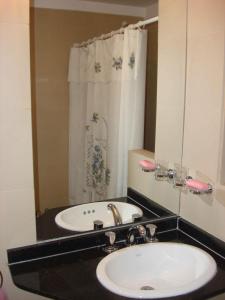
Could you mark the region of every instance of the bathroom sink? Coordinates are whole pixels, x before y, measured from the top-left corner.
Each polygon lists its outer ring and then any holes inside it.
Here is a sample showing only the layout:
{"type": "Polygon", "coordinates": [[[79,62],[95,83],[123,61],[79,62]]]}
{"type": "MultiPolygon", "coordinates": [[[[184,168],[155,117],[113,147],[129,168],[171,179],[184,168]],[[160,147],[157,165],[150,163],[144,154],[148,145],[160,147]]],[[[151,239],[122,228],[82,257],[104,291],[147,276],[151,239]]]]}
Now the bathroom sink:
{"type": "Polygon", "coordinates": [[[190,245],[179,243],[164,243],[158,242],[128,247],[114,252],[107,256],[98,264],[96,272],[98,279],[103,286],[112,292],[126,297],[143,299],[145,298],[152,299],[170,297],[188,293],[197,289],[207,283],[215,275],[217,268],[214,259],[206,252],[196,247],[190,245]]]}
{"type": "Polygon", "coordinates": [[[57,214],[55,218],[55,221],[57,225],[65,229],[73,231],[86,231],[94,229],[94,221],[98,220],[103,222],[103,227],[107,227],[114,226],[115,222],[113,216],[112,211],[107,208],[108,204],[114,204],[119,212],[122,219],[122,224],[131,223],[133,220],[131,215],[137,214],[141,217],[143,213],[141,209],[134,205],[122,202],[114,201],[100,201],[102,202],[97,202],[78,205],[64,210],[57,214]]]}

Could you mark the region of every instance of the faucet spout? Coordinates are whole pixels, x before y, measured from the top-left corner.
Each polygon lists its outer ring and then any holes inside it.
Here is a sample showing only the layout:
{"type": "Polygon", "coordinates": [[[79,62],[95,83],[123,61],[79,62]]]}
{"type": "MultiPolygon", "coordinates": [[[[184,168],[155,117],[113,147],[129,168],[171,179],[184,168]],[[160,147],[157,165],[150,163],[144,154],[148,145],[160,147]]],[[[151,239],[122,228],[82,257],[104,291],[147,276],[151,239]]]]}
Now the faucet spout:
{"type": "Polygon", "coordinates": [[[112,212],[115,224],[116,225],[121,225],[122,223],[122,219],[120,214],[117,208],[114,204],[110,203],[109,203],[107,207],[108,207],[108,210],[109,208],[112,212]]]}
{"type": "Polygon", "coordinates": [[[134,244],[138,243],[138,238],[141,238],[143,242],[147,242],[146,230],[144,226],[142,225],[138,225],[136,226],[132,226],[128,231],[127,241],[127,245],[130,246],[134,244]]]}

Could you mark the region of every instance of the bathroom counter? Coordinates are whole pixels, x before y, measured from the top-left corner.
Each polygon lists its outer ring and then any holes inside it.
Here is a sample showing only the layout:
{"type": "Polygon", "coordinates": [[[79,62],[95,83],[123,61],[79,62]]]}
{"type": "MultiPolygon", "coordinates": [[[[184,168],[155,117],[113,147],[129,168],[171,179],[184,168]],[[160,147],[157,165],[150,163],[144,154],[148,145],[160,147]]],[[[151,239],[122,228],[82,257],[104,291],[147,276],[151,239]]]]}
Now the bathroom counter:
{"type": "MultiPolygon", "coordinates": [[[[40,241],[58,238],[64,237],[68,237],[79,233],[80,232],[66,230],[57,226],[55,222],[55,218],[58,213],[73,206],[67,206],[65,207],[60,207],[49,209],[44,213],[36,219],[37,231],[37,240],[40,241]]],[[[117,198],[108,200],[103,200],[109,202],[116,201],[123,202],[135,205],[142,209],[143,213],[142,221],[152,220],[158,218],[164,217],[175,216],[176,215],[153,201],[147,198],[135,191],[128,187],[128,196],[126,197],[117,198]]]]}
{"type": "MultiPolygon", "coordinates": [[[[54,299],[63,300],[89,300],[93,299],[110,300],[115,300],[130,299],[113,294],[102,286],[98,281],[96,275],[96,268],[99,262],[106,254],[101,250],[104,243],[104,233],[96,233],[91,235],[84,240],[80,237],[75,240],[58,241],[58,244],[52,245],[40,244],[32,249],[28,247],[9,250],[8,254],[11,274],[14,282],[17,287],[28,291],[54,299]],[[56,253],[53,255],[50,254],[54,246],[56,253]],[[27,257],[28,261],[24,261],[27,257]]],[[[190,300],[199,300],[208,299],[214,296],[225,292],[225,259],[222,257],[225,253],[224,243],[215,239],[211,236],[202,236],[201,231],[192,226],[187,222],[180,220],[179,225],[180,229],[176,229],[176,222],[171,221],[159,221],[158,225],[159,231],[158,238],[160,242],[169,241],[187,243],[202,248],[213,256],[217,263],[218,270],[216,275],[211,281],[201,288],[191,293],[177,297],[163,298],[169,300],[175,299],[190,300]],[[198,242],[193,239],[198,238],[208,246],[215,247],[218,254],[214,253],[198,242]],[[170,230],[165,232],[166,227],[170,230]],[[194,234],[190,238],[190,233],[194,234]]],[[[125,233],[125,229],[119,233],[118,238],[122,243],[125,233]]]]}

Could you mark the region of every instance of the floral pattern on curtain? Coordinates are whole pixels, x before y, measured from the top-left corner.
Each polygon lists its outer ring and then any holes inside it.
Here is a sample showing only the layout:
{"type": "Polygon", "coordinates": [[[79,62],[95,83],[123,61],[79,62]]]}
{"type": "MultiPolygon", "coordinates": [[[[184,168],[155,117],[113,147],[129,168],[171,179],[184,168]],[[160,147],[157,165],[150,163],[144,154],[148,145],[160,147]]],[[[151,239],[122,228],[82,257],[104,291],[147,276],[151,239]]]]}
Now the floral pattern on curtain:
{"type": "Polygon", "coordinates": [[[86,133],[86,153],[85,151],[86,157],[86,165],[83,167],[86,168],[86,186],[91,189],[94,188],[95,192],[98,197],[103,198],[107,195],[107,187],[110,182],[110,170],[107,165],[107,157],[108,137],[108,133],[107,124],[106,120],[98,115],[98,113],[94,112],[91,120],[90,121],[90,125],[86,125],[88,129],[86,133]],[[105,132],[106,132],[105,136],[95,136],[93,133],[97,131],[92,128],[98,126],[105,127],[105,132]]]}
{"type": "Polygon", "coordinates": [[[147,35],[145,30],[137,30],[125,29],[124,34],[117,34],[106,40],[97,40],[86,47],[72,47],[70,55],[69,71],[70,93],[70,123],[69,162],[69,191],[71,204],[75,204],[119,197],[126,195],[127,183],[128,151],[134,149],[143,148],[145,85],[147,35]]]}

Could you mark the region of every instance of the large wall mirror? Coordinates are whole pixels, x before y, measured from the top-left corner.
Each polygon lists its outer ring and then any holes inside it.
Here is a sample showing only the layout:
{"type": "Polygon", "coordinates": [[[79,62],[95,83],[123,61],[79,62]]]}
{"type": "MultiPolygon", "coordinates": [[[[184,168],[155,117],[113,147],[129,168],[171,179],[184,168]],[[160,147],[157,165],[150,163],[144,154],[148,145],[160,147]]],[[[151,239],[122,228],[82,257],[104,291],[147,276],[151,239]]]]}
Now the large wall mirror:
{"type": "Polygon", "coordinates": [[[62,1],[59,7],[54,0],[39,1],[35,0],[31,3],[30,14],[31,68],[35,185],[35,194],[37,222],[47,213],[52,216],[57,212],[70,206],[107,199],[113,199],[126,196],[127,184],[138,191],[173,212],[178,213],[180,192],[167,183],[155,182],[154,176],[143,173],[138,165],[138,160],[148,158],[165,163],[168,168],[181,163],[183,125],[186,34],[186,1],[181,1],[180,11],[174,12],[174,20],[169,20],[166,11],[162,9],[159,23],[155,18],[151,23],[144,26],[128,26],[158,16],[158,1],[154,0],[118,1],[114,0],[102,1],[81,1],[85,4],[80,7],[62,1]],[[176,20],[182,20],[182,27],[176,37],[173,32],[177,27],[176,20]],[[163,29],[171,25],[171,36],[164,35],[163,29]],[[178,86],[178,95],[173,95],[175,86],[178,86]],[[128,169],[128,150],[131,152],[128,169]],[[161,30],[159,40],[157,30],[161,30]],[[115,33],[119,28],[120,32],[115,33]]]}

